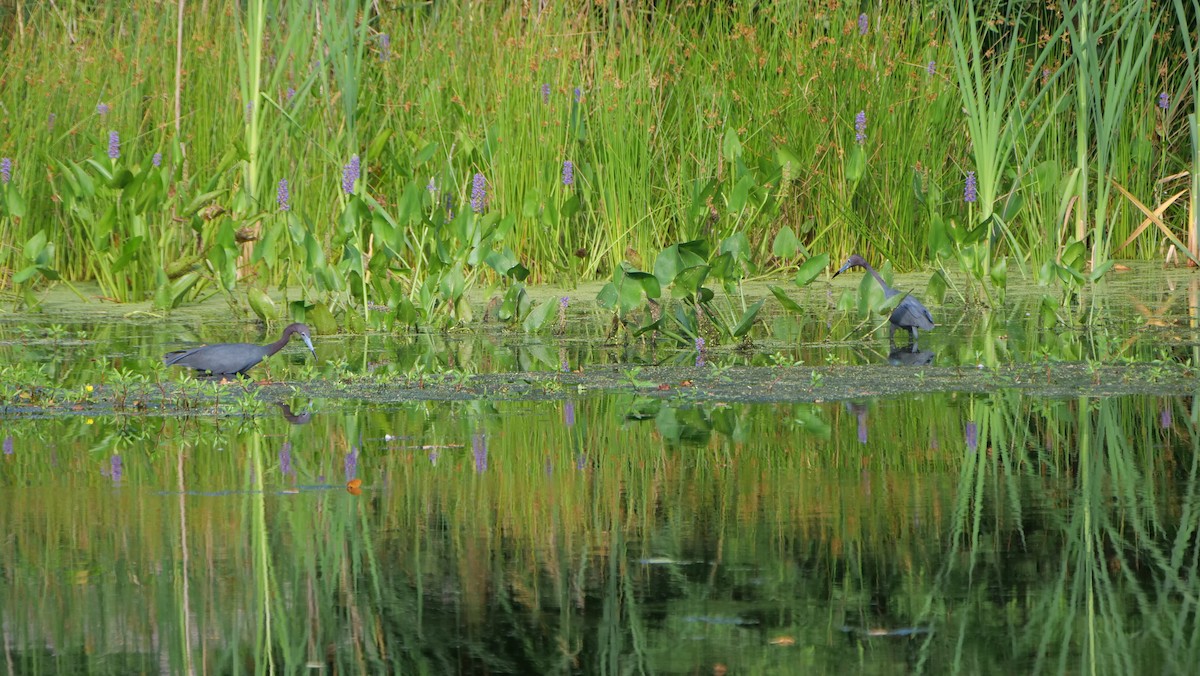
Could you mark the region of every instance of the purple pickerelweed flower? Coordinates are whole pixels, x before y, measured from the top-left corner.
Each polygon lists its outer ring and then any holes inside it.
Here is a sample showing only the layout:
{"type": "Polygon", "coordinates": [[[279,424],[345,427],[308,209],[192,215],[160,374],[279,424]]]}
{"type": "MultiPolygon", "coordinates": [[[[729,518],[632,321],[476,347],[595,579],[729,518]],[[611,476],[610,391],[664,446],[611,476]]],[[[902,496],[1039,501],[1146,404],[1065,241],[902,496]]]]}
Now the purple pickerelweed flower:
{"type": "Polygon", "coordinates": [[[562,168],[562,183],[566,186],[572,186],[574,182],[574,169],[572,161],[568,160],[565,160],[562,168]]]}
{"type": "Polygon", "coordinates": [[[254,106],[253,101],[245,103],[245,119],[247,122],[251,121],[253,116],[254,106]]]}
{"type": "Polygon", "coordinates": [[[967,421],[965,428],[965,440],[969,452],[973,453],[977,450],[978,442],[978,434],[977,423],[974,421],[967,421]]]}
{"type": "Polygon", "coordinates": [[[296,88],[289,86],[286,91],[286,101],[290,103],[294,98],[296,94],[296,88]]]}
{"type": "Polygon", "coordinates": [[[860,444],[866,444],[868,440],[868,410],[865,408],[856,414],[857,420],[857,436],[860,444]]]}
{"type": "Polygon", "coordinates": [[[14,444],[12,434],[6,436],[3,442],[3,455],[12,455],[14,451],[14,444]]]}
{"type": "Polygon", "coordinates": [[[550,100],[551,88],[550,83],[544,83],[541,87],[541,93],[544,104],[548,104],[550,100]]]}
{"type": "Polygon", "coordinates": [[[577,457],[576,464],[576,469],[580,471],[585,470],[588,464],[587,456],[583,453],[579,453],[577,457]]]}
{"type": "Polygon", "coordinates": [[[866,118],[865,111],[859,111],[855,117],[855,130],[856,134],[855,138],[856,142],[861,145],[865,143],[866,137],[866,118]]]}
{"type": "Polygon", "coordinates": [[[360,178],[361,168],[359,155],[355,154],[351,158],[348,164],[344,166],[342,185],[343,191],[347,194],[353,194],[356,181],[360,178]]]}
{"type": "Polygon", "coordinates": [[[580,87],[575,87],[573,92],[574,96],[574,103],[580,103],[582,96],[582,91],[580,87]]]}
{"type": "Polygon", "coordinates": [[[436,449],[430,451],[428,455],[429,460],[431,465],[436,466],[439,456],[440,458],[440,454],[436,449]]]}
{"type": "Polygon", "coordinates": [[[563,414],[563,422],[565,427],[573,427],[575,424],[575,402],[569,400],[564,403],[563,414]]]}
{"type": "Polygon", "coordinates": [[[936,62],[931,60],[928,64],[926,69],[928,75],[934,75],[936,72],[936,62]]]}
{"type": "Polygon", "coordinates": [[[348,482],[356,478],[357,474],[359,451],[356,446],[352,446],[349,453],[344,457],[344,470],[345,480],[348,482]]]}
{"type": "Polygon", "coordinates": [[[161,167],[162,161],[162,152],[155,152],[152,157],[152,165],[155,167],[161,167]]]}
{"type": "Polygon", "coordinates": [[[473,180],[471,198],[471,208],[476,213],[482,213],[484,209],[486,200],[486,181],[482,173],[475,173],[473,180]]]}
{"type": "Polygon", "coordinates": [[[966,178],[964,192],[964,201],[968,203],[975,203],[977,200],[977,183],[976,176],[974,171],[968,171],[966,178]]]}
{"type": "Polygon", "coordinates": [[[569,296],[562,296],[559,301],[560,305],[560,311],[564,312],[567,310],[569,303],[569,296]]]}
{"type": "Polygon", "coordinates": [[[454,212],[453,208],[454,204],[452,195],[446,193],[444,203],[444,208],[446,215],[447,220],[452,220],[454,217],[454,212]]]}
{"type": "Polygon", "coordinates": [[[292,447],[290,441],[283,443],[278,454],[279,458],[280,472],[285,476],[289,475],[293,472],[292,463],[291,449],[292,447]]]}
{"type": "Polygon", "coordinates": [[[288,182],[286,178],[282,178],[279,182],[277,190],[277,203],[280,210],[285,212],[290,211],[290,194],[288,182]]]}
{"type": "Polygon", "coordinates": [[[544,469],[546,475],[550,477],[553,473],[553,463],[548,457],[545,462],[544,469]]]}
{"type": "Polygon", "coordinates": [[[55,113],[51,112],[48,116],[48,130],[53,130],[55,125],[56,117],[55,113]]]}
{"type": "Polygon", "coordinates": [[[865,35],[868,33],[869,23],[868,15],[865,13],[861,13],[858,18],[858,26],[860,35],[865,35]]]}
{"type": "Polygon", "coordinates": [[[96,107],[96,111],[99,116],[103,118],[105,116],[109,113],[109,106],[105,103],[99,103],[96,107]]]}
{"type": "Polygon", "coordinates": [[[5,157],[0,159],[0,183],[7,184],[11,182],[12,174],[12,158],[5,157]]]}
{"type": "Polygon", "coordinates": [[[109,135],[108,150],[108,157],[114,160],[120,158],[120,141],[118,131],[110,131],[109,135]]]}
{"type": "Polygon", "coordinates": [[[475,463],[475,468],[477,473],[482,473],[487,470],[488,464],[488,453],[486,435],[479,431],[472,436],[472,446],[475,463]]]}
{"type": "MultiPolygon", "coordinates": [[[[1160,429],[1168,429],[1172,427],[1173,419],[1172,409],[1169,404],[1162,408],[1160,415],[1160,429]]],[[[5,441],[5,452],[9,454],[11,443],[11,436],[5,441]]]]}
{"type": "Polygon", "coordinates": [[[427,191],[432,194],[436,194],[437,190],[438,190],[435,178],[431,177],[428,182],[426,188],[427,191]]]}
{"type": "Polygon", "coordinates": [[[1161,92],[1158,98],[1158,107],[1163,110],[1166,110],[1169,106],[1169,98],[1167,92],[1161,92]]]}
{"type": "Polygon", "coordinates": [[[380,55],[381,61],[386,62],[390,60],[390,35],[386,33],[382,33],[379,37],[380,55]]]}
{"type": "Polygon", "coordinates": [[[114,483],[119,484],[121,481],[123,473],[123,465],[121,457],[115,454],[110,459],[109,475],[114,483]]]}

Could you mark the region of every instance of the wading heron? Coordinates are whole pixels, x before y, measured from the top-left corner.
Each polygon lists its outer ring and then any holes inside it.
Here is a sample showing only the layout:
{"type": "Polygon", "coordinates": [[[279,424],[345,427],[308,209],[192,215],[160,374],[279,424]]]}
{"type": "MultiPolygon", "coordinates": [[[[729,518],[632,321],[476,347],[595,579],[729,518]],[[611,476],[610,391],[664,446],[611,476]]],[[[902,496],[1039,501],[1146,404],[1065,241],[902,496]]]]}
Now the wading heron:
{"type": "Polygon", "coordinates": [[[201,374],[226,375],[236,374],[245,376],[247,371],[265,358],[278,352],[286,345],[293,334],[299,335],[312,354],[316,358],[308,327],[301,323],[293,323],[285,328],[280,339],[265,345],[246,343],[227,343],[207,345],[187,350],[170,352],[163,357],[166,366],[184,366],[194,369],[201,374]]]}
{"type": "MultiPolygon", "coordinates": [[[[906,294],[893,310],[890,316],[889,342],[894,342],[894,334],[897,328],[909,331],[914,345],[917,341],[919,330],[931,330],[935,326],[932,316],[928,310],[921,302],[911,295],[906,294]]],[[[883,289],[885,300],[902,293],[888,285],[875,269],[858,254],[852,254],[834,275],[834,277],[853,267],[863,267],[873,276],[883,289]]]]}

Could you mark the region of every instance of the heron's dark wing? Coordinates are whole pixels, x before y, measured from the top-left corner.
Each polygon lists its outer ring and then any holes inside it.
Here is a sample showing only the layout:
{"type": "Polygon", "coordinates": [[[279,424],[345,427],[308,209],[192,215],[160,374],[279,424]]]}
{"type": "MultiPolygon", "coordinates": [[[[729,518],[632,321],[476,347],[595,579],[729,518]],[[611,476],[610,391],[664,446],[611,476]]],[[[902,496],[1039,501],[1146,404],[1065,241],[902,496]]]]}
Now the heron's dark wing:
{"type": "Polygon", "coordinates": [[[898,303],[891,316],[891,322],[899,327],[926,330],[934,328],[934,323],[931,315],[928,310],[921,302],[911,295],[907,295],[898,303]]]}
{"type": "Polygon", "coordinates": [[[216,374],[232,374],[243,372],[260,362],[266,354],[268,347],[247,343],[231,343],[204,346],[181,352],[172,352],[164,357],[164,361],[168,366],[175,365],[188,367],[201,371],[216,374]]]}

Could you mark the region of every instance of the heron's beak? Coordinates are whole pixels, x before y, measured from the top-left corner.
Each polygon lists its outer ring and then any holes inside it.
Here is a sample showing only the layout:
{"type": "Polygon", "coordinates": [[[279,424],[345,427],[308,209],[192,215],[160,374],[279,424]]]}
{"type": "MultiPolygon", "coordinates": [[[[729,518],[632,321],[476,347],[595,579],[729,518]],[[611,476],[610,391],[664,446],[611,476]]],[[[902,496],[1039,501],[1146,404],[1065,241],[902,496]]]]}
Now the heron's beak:
{"type": "Polygon", "coordinates": [[[300,333],[300,336],[312,354],[315,360],[316,356],[314,347],[309,336],[303,333],[300,333]]]}
{"type": "Polygon", "coordinates": [[[832,278],[835,278],[847,270],[849,266],[842,266],[838,271],[833,274],[832,278]]]}

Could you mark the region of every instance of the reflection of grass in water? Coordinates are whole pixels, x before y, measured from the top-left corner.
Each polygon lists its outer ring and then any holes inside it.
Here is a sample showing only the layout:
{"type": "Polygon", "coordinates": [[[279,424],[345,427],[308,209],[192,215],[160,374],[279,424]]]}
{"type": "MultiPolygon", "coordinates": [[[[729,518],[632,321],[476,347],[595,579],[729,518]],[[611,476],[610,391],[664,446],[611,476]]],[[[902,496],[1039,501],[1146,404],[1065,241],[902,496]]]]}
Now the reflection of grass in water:
{"type": "Polygon", "coordinates": [[[0,528],[18,539],[0,554],[0,567],[16,571],[9,608],[36,608],[20,630],[37,633],[67,617],[63,642],[120,622],[129,636],[147,636],[158,621],[141,610],[177,598],[175,571],[180,564],[178,499],[156,492],[178,487],[175,440],[185,440],[184,484],[190,491],[249,489],[245,497],[186,496],[192,608],[201,663],[224,663],[235,655],[223,637],[250,637],[268,599],[277,664],[327,658],[311,646],[335,646],[328,659],[349,668],[389,658],[446,667],[459,655],[501,665],[518,658],[494,640],[495,626],[521,627],[526,640],[517,651],[546,671],[573,652],[594,661],[602,646],[658,663],[686,617],[754,620],[754,630],[704,629],[724,650],[754,659],[745,631],[784,632],[805,645],[829,645],[828,626],[876,629],[933,626],[935,633],[917,638],[932,669],[939,670],[962,644],[960,663],[967,671],[992,659],[1074,663],[1091,630],[1099,668],[1144,664],[1166,636],[1183,643],[1165,662],[1194,654],[1186,609],[1193,606],[1196,431],[1178,399],[1167,430],[1156,398],[1043,400],[1007,392],[974,397],[979,444],[972,453],[962,440],[969,399],[951,394],[866,402],[867,442],[858,441],[858,411],[838,405],[784,404],[674,407],[626,394],[566,402],[418,403],[319,411],[306,426],[284,426],[277,418],[205,420],[117,416],[86,426],[76,419],[15,422],[16,450],[1,466],[0,528]],[[276,494],[323,480],[340,488],[345,461],[362,432],[360,471],[367,490],[356,499],[339,489],[276,494]],[[119,489],[95,469],[114,452],[126,459],[119,489]],[[275,455],[289,438],[296,475],[282,475],[275,455]],[[480,473],[470,445],[476,432],[486,437],[487,468],[480,473]],[[826,433],[793,425],[799,409],[826,422],[826,433]],[[52,498],[16,486],[67,486],[52,498]],[[399,656],[396,642],[430,647],[399,656]],[[1134,613],[1151,640],[1130,625],[1134,613]],[[44,455],[52,443],[57,465],[44,455]]]}

